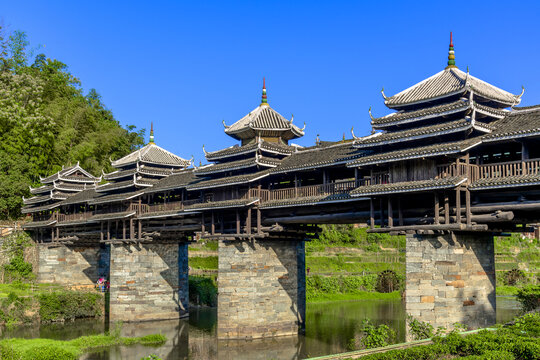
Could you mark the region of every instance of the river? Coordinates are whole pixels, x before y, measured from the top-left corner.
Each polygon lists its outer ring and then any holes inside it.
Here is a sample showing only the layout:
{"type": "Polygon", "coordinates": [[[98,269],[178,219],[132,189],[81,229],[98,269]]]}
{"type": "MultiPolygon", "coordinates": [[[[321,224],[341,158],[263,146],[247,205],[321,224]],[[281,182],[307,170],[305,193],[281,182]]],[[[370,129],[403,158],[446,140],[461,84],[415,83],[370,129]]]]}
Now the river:
{"type": "MultiPolygon", "coordinates": [[[[375,324],[386,324],[397,333],[397,342],[403,342],[405,337],[406,316],[403,302],[399,300],[360,300],[351,301],[308,304],[306,318],[306,332],[302,335],[261,340],[241,341],[217,341],[215,334],[217,314],[214,308],[192,309],[189,320],[147,322],[134,324],[127,323],[122,325],[122,336],[138,336],[160,332],[167,336],[168,340],[163,346],[156,348],[142,346],[116,347],[99,352],[85,355],[83,359],[109,360],[130,359],[139,359],[150,354],[155,354],[164,359],[190,359],[197,360],[228,359],[234,360],[251,359],[299,359],[349,351],[349,343],[360,335],[361,320],[370,319],[375,324]]],[[[3,331],[2,337],[11,337],[65,339],[71,339],[79,336],[103,333],[106,329],[103,322],[92,320],[79,320],[74,322],[59,324],[23,326],[3,331]]],[[[511,297],[497,297],[497,322],[501,323],[512,319],[519,311],[517,302],[511,297]]]]}

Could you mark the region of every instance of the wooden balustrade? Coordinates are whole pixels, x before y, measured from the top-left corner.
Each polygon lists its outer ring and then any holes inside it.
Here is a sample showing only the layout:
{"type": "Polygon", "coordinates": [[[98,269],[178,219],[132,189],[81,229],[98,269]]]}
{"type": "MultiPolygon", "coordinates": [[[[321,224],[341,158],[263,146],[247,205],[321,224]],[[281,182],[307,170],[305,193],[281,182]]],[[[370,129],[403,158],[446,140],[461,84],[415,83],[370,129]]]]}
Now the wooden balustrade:
{"type": "Polygon", "coordinates": [[[478,178],[495,178],[504,177],[525,175],[532,174],[536,174],[540,173],[540,159],[529,159],[531,160],[517,161],[505,162],[501,163],[485,164],[479,166],[478,178]]]}
{"type": "Polygon", "coordinates": [[[63,214],[59,213],[58,216],[58,222],[59,222],[82,221],[87,219],[94,215],[94,212],[90,211],[87,211],[83,212],[68,214],[63,214]]]}
{"type": "MultiPolygon", "coordinates": [[[[281,200],[305,197],[326,196],[343,193],[346,193],[358,186],[357,182],[353,180],[349,181],[345,181],[325,184],[304,186],[270,190],[268,193],[268,200],[281,200]]],[[[261,201],[264,201],[261,197],[261,201]]]]}

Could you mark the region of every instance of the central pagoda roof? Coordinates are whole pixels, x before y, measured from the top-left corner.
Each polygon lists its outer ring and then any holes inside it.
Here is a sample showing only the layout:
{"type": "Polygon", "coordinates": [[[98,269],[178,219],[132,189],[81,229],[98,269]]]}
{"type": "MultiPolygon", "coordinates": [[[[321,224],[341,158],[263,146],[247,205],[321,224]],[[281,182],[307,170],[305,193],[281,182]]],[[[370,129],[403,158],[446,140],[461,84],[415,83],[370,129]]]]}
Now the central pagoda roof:
{"type": "Polygon", "coordinates": [[[293,124],[293,118],[288,120],[276,111],[270,107],[267,101],[266,94],[266,90],[263,79],[263,92],[261,104],[242,118],[230,126],[225,125],[225,133],[238,140],[244,140],[253,139],[258,136],[261,137],[279,137],[285,140],[289,140],[298,138],[304,135],[303,129],[306,127],[300,128],[293,124]]]}

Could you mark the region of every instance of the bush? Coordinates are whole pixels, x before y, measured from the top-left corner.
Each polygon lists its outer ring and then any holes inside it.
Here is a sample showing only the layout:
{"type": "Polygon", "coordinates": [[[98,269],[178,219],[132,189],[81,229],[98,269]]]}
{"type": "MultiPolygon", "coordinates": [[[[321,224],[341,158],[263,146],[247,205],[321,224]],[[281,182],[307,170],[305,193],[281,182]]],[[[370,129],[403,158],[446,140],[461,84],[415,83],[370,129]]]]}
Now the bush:
{"type": "Polygon", "coordinates": [[[533,310],[540,308],[540,285],[530,285],[518,290],[517,296],[517,300],[521,303],[522,308],[525,312],[533,310]]]}
{"type": "Polygon", "coordinates": [[[217,306],[217,285],[214,277],[196,276],[189,276],[189,302],[196,304],[201,304],[209,306],[217,306]]]}
{"type": "Polygon", "coordinates": [[[315,297],[320,294],[338,294],[357,293],[363,291],[374,291],[376,283],[376,275],[354,276],[332,276],[328,277],[316,275],[306,277],[306,297],[308,300],[315,297]]]}
{"type": "Polygon", "coordinates": [[[393,342],[396,336],[396,333],[386,325],[382,324],[376,327],[368,320],[364,320],[362,323],[362,327],[363,335],[360,341],[362,348],[368,349],[373,348],[386,346],[393,342]]]}
{"type": "Polygon", "coordinates": [[[403,279],[398,276],[394,271],[390,270],[386,270],[379,273],[377,277],[376,290],[382,293],[389,293],[401,289],[402,285],[403,279]]]}
{"type": "Polygon", "coordinates": [[[514,286],[518,284],[519,283],[523,283],[526,281],[526,277],[525,273],[521,270],[515,268],[505,272],[504,277],[504,284],[507,285],[514,286]]]}
{"type": "Polygon", "coordinates": [[[6,282],[19,281],[26,281],[34,279],[36,277],[33,273],[32,265],[24,260],[24,249],[33,245],[32,240],[26,232],[18,231],[6,237],[2,245],[2,249],[7,255],[9,262],[3,266],[3,268],[6,282]]]}
{"type": "Polygon", "coordinates": [[[100,293],[90,292],[62,291],[38,294],[38,299],[40,307],[39,313],[41,318],[41,322],[52,322],[69,320],[73,320],[77,318],[94,317],[102,316],[103,303],[104,299],[100,293]]]}

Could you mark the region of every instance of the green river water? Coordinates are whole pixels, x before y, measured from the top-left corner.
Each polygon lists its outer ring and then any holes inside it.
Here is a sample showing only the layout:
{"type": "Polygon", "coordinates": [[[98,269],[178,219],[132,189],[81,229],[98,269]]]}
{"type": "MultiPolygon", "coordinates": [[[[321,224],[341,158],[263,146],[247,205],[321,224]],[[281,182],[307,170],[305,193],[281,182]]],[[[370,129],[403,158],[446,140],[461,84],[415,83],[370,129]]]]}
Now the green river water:
{"type": "MultiPolygon", "coordinates": [[[[164,359],[192,359],[197,360],[228,359],[234,360],[249,359],[299,359],[349,351],[348,344],[360,335],[361,320],[370,319],[375,324],[386,324],[396,331],[398,342],[403,342],[405,337],[406,317],[404,305],[400,300],[362,300],[308,304],[306,318],[306,332],[302,335],[269,339],[245,341],[218,341],[215,337],[217,312],[215,308],[195,309],[191,311],[189,320],[163,321],[147,322],[134,324],[128,323],[122,325],[122,336],[139,336],[154,333],[163,333],[168,339],[165,345],[157,348],[138,346],[112,348],[99,352],[85,355],[83,359],[115,360],[120,359],[139,359],[150,354],[155,354],[164,359]]],[[[81,320],[69,323],[18,327],[10,330],[4,329],[1,337],[11,337],[69,339],[84,335],[103,333],[107,329],[102,321],[88,320],[81,320]]],[[[501,323],[512,319],[519,311],[517,302],[511,297],[497,297],[497,321],[501,323]]]]}

